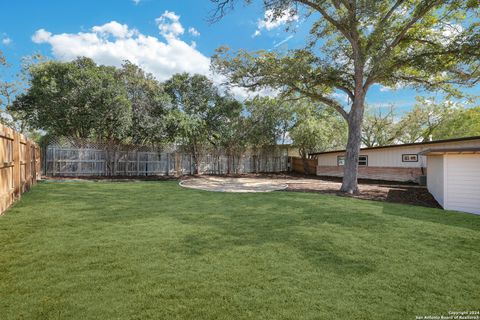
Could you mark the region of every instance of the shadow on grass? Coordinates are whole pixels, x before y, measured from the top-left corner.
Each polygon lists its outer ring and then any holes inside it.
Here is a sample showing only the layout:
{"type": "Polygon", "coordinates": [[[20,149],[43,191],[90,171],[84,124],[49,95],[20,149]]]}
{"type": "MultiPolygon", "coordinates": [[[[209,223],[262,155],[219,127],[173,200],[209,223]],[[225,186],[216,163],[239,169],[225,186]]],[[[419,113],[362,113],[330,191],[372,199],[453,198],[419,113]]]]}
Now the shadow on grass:
{"type": "Polygon", "coordinates": [[[425,208],[423,207],[411,205],[389,204],[382,204],[383,209],[381,213],[387,215],[424,222],[443,225],[447,226],[467,229],[475,231],[480,231],[480,216],[463,212],[451,211],[440,209],[425,208]]]}

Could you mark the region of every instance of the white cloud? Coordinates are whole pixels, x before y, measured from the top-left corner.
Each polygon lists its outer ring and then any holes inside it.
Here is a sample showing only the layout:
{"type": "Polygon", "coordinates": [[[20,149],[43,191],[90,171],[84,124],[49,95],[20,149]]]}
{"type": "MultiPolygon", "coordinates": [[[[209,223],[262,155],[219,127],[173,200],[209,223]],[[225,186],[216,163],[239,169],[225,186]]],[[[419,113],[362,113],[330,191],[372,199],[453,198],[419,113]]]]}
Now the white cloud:
{"type": "Polygon", "coordinates": [[[55,58],[65,61],[70,61],[79,56],[89,57],[100,64],[120,66],[125,59],[139,65],[147,71],[155,75],[158,80],[162,81],[168,79],[172,74],[182,72],[196,73],[209,75],[210,58],[195,49],[195,44],[189,45],[178,37],[183,33],[183,28],[179,21],[179,17],[175,13],[166,11],[163,15],[156,20],[160,33],[164,39],[142,34],[138,30],[130,28],[126,25],[113,21],[100,26],[95,26],[88,32],[53,34],[43,29],[38,29],[32,37],[32,41],[36,43],[48,43],[52,48],[52,53],[55,58]]]}
{"type": "MultiPolygon", "coordinates": [[[[146,35],[135,29],[129,28],[128,25],[112,21],[102,25],[92,27],[90,31],[86,32],[53,34],[45,29],[38,29],[32,37],[32,41],[39,44],[50,44],[54,58],[64,61],[71,61],[80,56],[91,57],[96,63],[119,67],[125,60],[129,60],[155,76],[160,81],[166,80],[176,73],[184,72],[201,74],[209,77],[217,85],[221,86],[225,81],[225,77],[217,74],[212,74],[210,70],[210,58],[206,56],[196,49],[196,44],[193,40],[190,45],[179,37],[184,33],[184,29],[180,22],[180,17],[173,12],[167,11],[156,20],[162,38],[146,35]]],[[[244,99],[255,95],[270,96],[275,95],[276,91],[266,89],[253,93],[239,87],[235,87],[230,90],[238,99],[244,99]]]]}
{"type": "Polygon", "coordinates": [[[92,29],[93,32],[96,33],[100,35],[108,36],[110,35],[117,38],[127,38],[132,36],[137,32],[135,29],[130,31],[128,25],[124,24],[121,24],[115,21],[111,21],[111,22],[105,24],[101,26],[94,26],[92,29]]]}
{"type": "Polygon", "coordinates": [[[190,27],[188,30],[188,31],[191,35],[196,37],[200,36],[200,32],[193,27],[190,27]]]}
{"type": "Polygon", "coordinates": [[[351,102],[349,96],[344,92],[340,91],[336,91],[331,94],[331,97],[335,99],[341,103],[341,104],[345,105],[349,105],[351,102]]]}
{"type": "Polygon", "coordinates": [[[278,15],[275,15],[275,12],[273,10],[269,9],[265,11],[263,19],[259,19],[257,23],[257,29],[252,36],[253,37],[259,36],[262,30],[266,30],[269,31],[277,28],[291,22],[296,21],[300,18],[292,9],[288,8],[282,12],[278,15]]]}
{"type": "Polygon", "coordinates": [[[141,1],[142,0],[132,0],[135,5],[138,5],[141,1]]]}
{"type": "Polygon", "coordinates": [[[12,41],[12,39],[8,37],[4,37],[2,40],[2,44],[7,45],[9,45],[12,41]]]}
{"type": "Polygon", "coordinates": [[[386,86],[380,85],[380,89],[378,89],[382,92],[387,92],[393,90],[393,88],[386,86]]]}
{"type": "Polygon", "coordinates": [[[379,91],[384,92],[394,91],[399,90],[405,88],[405,84],[401,83],[402,82],[397,82],[394,86],[390,86],[378,85],[379,87],[379,91]]]}
{"type": "Polygon", "coordinates": [[[185,30],[179,21],[180,16],[170,11],[165,11],[160,17],[155,20],[158,26],[161,35],[167,38],[171,37],[176,38],[184,33],[185,30]]]}
{"type": "Polygon", "coordinates": [[[52,34],[44,29],[38,29],[32,37],[32,41],[36,43],[40,43],[47,42],[51,38],[52,34]]]}

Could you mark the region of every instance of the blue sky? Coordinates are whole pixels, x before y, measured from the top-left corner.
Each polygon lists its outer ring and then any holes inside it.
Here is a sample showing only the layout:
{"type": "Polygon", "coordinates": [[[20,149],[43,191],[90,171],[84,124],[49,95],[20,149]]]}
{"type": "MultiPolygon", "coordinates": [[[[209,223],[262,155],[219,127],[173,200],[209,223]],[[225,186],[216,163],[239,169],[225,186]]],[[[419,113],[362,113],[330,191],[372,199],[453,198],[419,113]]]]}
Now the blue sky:
{"type": "MultiPolygon", "coordinates": [[[[18,71],[22,57],[38,52],[55,59],[69,60],[79,55],[88,55],[99,63],[118,65],[125,59],[131,60],[151,72],[161,80],[169,77],[172,73],[182,71],[208,73],[208,59],[217,47],[227,45],[234,49],[257,50],[261,49],[278,50],[301,47],[304,43],[308,31],[309,21],[304,21],[300,18],[292,23],[296,32],[286,32],[282,23],[264,23],[265,13],[259,5],[239,6],[221,21],[211,24],[207,21],[213,6],[209,0],[162,1],[158,0],[87,0],[77,1],[55,0],[17,0],[4,3],[0,15],[0,47],[12,67],[0,75],[7,80],[18,71]]],[[[390,90],[376,86],[371,89],[366,102],[376,107],[386,106],[390,103],[396,105],[399,112],[407,111],[415,102],[415,96],[420,93],[408,89],[390,90]]],[[[480,88],[476,87],[468,92],[480,94],[480,88]]]]}

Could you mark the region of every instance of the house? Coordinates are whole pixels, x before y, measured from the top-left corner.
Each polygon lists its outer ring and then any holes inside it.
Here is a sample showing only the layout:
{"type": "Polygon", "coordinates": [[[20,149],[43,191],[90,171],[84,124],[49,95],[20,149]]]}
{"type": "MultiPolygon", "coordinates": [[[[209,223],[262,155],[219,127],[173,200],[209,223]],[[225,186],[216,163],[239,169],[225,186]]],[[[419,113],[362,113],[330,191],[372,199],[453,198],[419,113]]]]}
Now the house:
{"type": "Polygon", "coordinates": [[[480,147],[458,147],[452,148],[433,148],[420,152],[420,156],[427,156],[428,166],[427,187],[429,191],[437,201],[444,209],[462,211],[468,212],[476,214],[480,214],[480,147]]]}
{"type": "MultiPolygon", "coordinates": [[[[377,147],[362,148],[360,152],[358,178],[394,181],[406,181],[419,182],[421,176],[427,175],[427,180],[430,176],[427,167],[428,155],[421,152],[437,148],[441,149],[462,148],[480,148],[480,136],[469,137],[416,143],[401,144],[377,147]]],[[[337,150],[310,154],[310,156],[316,157],[318,162],[316,172],[318,176],[331,176],[342,177],[345,158],[345,150],[337,150]]],[[[480,170],[480,166],[476,166],[475,170],[480,170]]]]}

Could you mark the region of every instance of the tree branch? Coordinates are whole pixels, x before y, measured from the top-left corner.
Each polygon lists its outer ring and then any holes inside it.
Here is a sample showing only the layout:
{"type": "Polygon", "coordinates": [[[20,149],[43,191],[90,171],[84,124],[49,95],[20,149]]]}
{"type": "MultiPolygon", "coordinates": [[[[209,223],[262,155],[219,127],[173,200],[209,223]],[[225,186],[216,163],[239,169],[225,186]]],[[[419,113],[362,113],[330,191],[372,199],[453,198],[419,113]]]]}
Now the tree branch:
{"type": "Polygon", "coordinates": [[[354,99],[354,95],[352,91],[346,87],[345,86],[337,85],[335,87],[340,90],[346,93],[353,102],[354,99]]]}
{"type": "Polygon", "coordinates": [[[414,24],[424,17],[434,6],[440,4],[440,3],[445,0],[434,0],[423,8],[417,13],[412,17],[412,19],[405,24],[397,36],[387,47],[382,55],[384,59],[396,46],[397,46],[404,37],[408,31],[412,28],[414,24]]]}
{"type": "Polygon", "coordinates": [[[342,115],[343,118],[348,121],[348,114],[338,102],[330,98],[324,96],[320,94],[314,93],[310,91],[302,89],[296,85],[292,85],[292,86],[295,90],[296,91],[305,95],[314,100],[324,103],[329,106],[333,108],[342,115]]]}
{"type": "Polygon", "coordinates": [[[309,0],[296,0],[296,1],[312,8],[316,10],[333,26],[345,36],[349,41],[353,46],[353,40],[347,29],[338,21],[328,14],[328,12],[321,6],[320,5],[309,0]]]}

